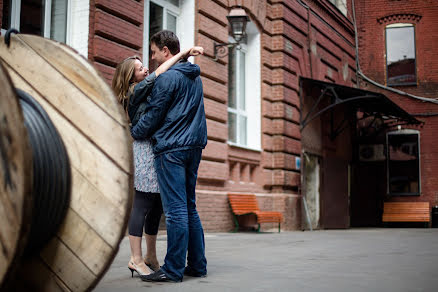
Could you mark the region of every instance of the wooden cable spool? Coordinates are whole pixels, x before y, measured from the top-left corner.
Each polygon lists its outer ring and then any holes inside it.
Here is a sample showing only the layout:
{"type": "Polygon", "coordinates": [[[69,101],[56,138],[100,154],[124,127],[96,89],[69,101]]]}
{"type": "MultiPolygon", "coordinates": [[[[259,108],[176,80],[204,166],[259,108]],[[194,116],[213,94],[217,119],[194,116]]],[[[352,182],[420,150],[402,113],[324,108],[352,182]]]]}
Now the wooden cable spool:
{"type": "Polygon", "coordinates": [[[125,115],[112,91],[89,62],[65,45],[37,36],[20,34],[11,36],[10,47],[5,44],[3,37],[0,38],[0,138],[0,215],[7,224],[0,224],[0,242],[4,251],[0,255],[0,287],[17,290],[58,291],[84,291],[92,289],[102,277],[116,255],[120,241],[125,235],[132,201],[132,144],[125,115]],[[23,116],[14,88],[18,88],[33,97],[45,111],[55,126],[66,148],[70,162],[71,180],[71,197],[65,216],[58,230],[43,247],[32,255],[23,255],[32,221],[31,211],[32,197],[32,155],[27,132],[23,124],[23,116]]]}

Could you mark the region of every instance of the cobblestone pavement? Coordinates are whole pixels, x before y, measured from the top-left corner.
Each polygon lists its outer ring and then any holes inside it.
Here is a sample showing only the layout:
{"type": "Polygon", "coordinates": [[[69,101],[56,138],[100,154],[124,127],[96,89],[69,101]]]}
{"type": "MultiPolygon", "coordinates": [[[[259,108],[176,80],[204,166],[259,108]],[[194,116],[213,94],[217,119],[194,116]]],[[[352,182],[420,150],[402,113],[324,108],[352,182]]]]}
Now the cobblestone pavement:
{"type": "MultiPolygon", "coordinates": [[[[303,292],[310,291],[339,292],[374,291],[378,292],[427,291],[434,292],[438,291],[438,229],[403,229],[387,228],[385,229],[361,229],[283,232],[279,233],[214,233],[206,234],[206,252],[208,263],[208,276],[204,278],[185,277],[182,283],[154,283],[144,282],[135,277],[131,279],[131,274],[127,267],[129,256],[129,243],[127,237],[122,241],[119,252],[106,274],[94,291],[227,291],[296,291],[303,292]]],[[[157,245],[160,264],[164,261],[166,245],[166,235],[159,235],[157,245]]]]}

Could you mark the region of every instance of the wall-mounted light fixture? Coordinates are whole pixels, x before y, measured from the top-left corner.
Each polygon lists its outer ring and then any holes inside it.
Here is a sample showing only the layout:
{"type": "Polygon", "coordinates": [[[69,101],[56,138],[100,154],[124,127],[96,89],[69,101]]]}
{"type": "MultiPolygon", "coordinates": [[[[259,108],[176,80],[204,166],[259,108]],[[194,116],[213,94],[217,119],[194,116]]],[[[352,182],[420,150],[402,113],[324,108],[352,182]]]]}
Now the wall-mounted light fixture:
{"type": "Polygon", "coordinates": [[[233,8],[227,17],[228,21],[230,25],[232,36],[236,42],[232,43],[218,43],[214,42],[214,52],[215,60],[217,60],[228,55],[228,50],[234,47],[239,45],[240,41],[246,36],[246,23],[250,20],[246,13],[244,9],[240,8],[233,8]]]}

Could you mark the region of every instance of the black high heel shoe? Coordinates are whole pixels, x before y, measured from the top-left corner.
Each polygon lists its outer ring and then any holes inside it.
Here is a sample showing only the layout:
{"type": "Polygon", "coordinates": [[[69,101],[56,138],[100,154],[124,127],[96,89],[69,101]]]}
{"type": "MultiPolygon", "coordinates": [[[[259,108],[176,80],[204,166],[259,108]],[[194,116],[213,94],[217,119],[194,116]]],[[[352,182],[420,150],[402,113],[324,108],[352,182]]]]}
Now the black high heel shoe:
{"type": "Polygon", "coordinates": [[[128,265],[128,269],[131,271],[131,275],[133,278],[134,270],[138,275],[142,276],[143,275],[149,275],[141,271],[138,267],[133,261],[129,261],[128,265]]]}
{"type": "Polygon", "coordinates": [[[128,266],[128,269],[131,271],[132,275],[131,277],[133,278],[133,274],[135,270],[136,271],[137,270],[133,269],[128,266]]]}
{"type": "Polygon", "coordinates": [[[160,266],[157,266],[159,267],[154,266],[151,264],[147,262],[146,258],[144,258],[144,263],[154,272],[158,271],[160,268],[160,266]]]}

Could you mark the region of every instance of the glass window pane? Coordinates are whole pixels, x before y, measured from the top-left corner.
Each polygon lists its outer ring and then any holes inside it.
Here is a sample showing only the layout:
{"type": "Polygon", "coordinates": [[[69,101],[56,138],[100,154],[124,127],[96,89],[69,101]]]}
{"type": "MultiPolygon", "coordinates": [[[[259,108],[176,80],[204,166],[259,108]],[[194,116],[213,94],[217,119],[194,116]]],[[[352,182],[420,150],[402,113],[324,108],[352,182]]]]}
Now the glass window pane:
{"type": "Polygon", "coordinates": [[[176,35],[177,20],[176,16],[173,15],[169,13],[167,13],[167,27],[166,29],[171,31],[175,33],[176,35]]]}
{"type": "Polygon", "coordinates": [[[247,118],[244,116],[239,116],[239,137],[240,139],[239,144],[242,145],[247,145],[247,118]]]}
{"type": "Polygon", "coordinates": [[[66,36],[67,18],[67,14],[68,0],[52,0],[51,15],[51,25],[50,38],[60,42],[66,42],[66,36]]]}
{"type": "Polygon", "coordinates": [[[239,50],[239,62],[238,66],[239,66],[238,72],[239,76],[238,83],[239,81],[239,97],[238,95],[239,101],[239,107],[242,111],[246,109],[245,98],[245,54],[243,51],[239,50]]]}
{"type": "Polygon", "coordinates": [[[2,17],[2,23],[1,28],[6,30],[10,28],[10,24],[11,10],[12,5],[11,0],[3,0],[2,17]]]}
{"type": "Polygon", "coordinates": [[[388,163],[389,185],[389,191],[391,195],[410,194],[419,194],[419,155],[418,134],[388,134],[388,163]]]}
{"type": "MultiPolygon", "coordinates": [[[[149,17],[150,21],[149,32],[149,38],[156,33],[162,30],[163,30],[163,7],[160,6],[152,2],[150,2],[150,13],[149,17]]],[[[149,49],[149,71],[151,72],[155,71],[158,66],[158,63],[151,58],[151,52],[149,49]]]]}
{"type": "Polygon", "coordinates": [[[236,114],[229,112],[228,115],[228,139],[230,142],[237,143],[237,135],[236,114]]]}
{"type": "Polygon", "coordinates": [[[388,85],[399,85],[416,83],[415,53],[415,35],[413,26],[406,26],[404,27],[392,27],[386,29],[387,60],[387,65],[388,85]]]}
{"type": "Polygon", "coordinates": [[[163,30],[163,7],[159,6],[152,2],[150,2],[150,16],[149,37],[150,37],[157,32],[163,30]]]}
{"type": "Polygon", "coordinates": [[[20,25],[20,32],[23,33],[30,34],[43,35],[43,29],[44,9],[44,5],[43,0],[30,0],[28,1],[21,1],[20,25]]]}
{"type": "Polygon", "coordinates": [[[229,90],[228,103],[228,107],[235,109],[236,109],[236,69],[235,71],[236,65],[236,57],[235,52],[233,48],[230,48],[229,53],[228,74],[228,79],[229,90]]]}

